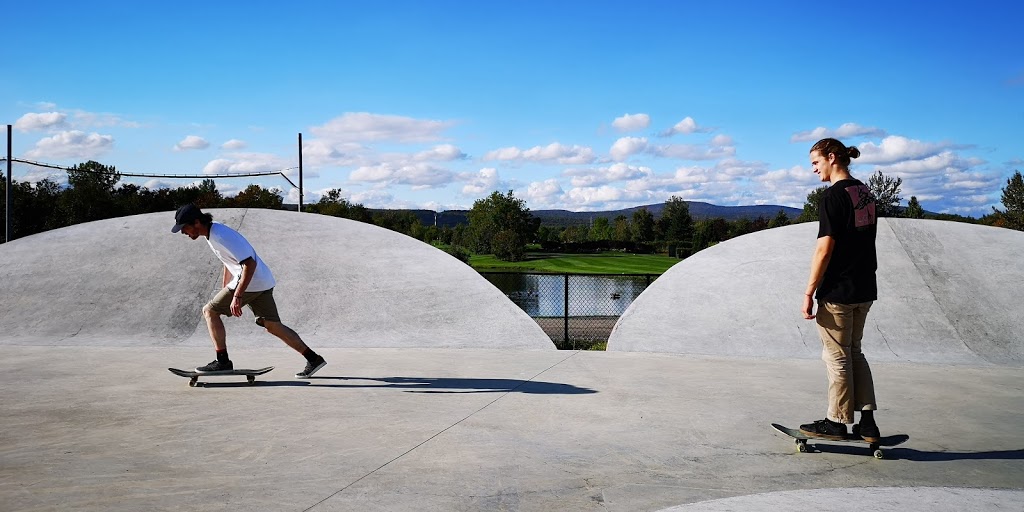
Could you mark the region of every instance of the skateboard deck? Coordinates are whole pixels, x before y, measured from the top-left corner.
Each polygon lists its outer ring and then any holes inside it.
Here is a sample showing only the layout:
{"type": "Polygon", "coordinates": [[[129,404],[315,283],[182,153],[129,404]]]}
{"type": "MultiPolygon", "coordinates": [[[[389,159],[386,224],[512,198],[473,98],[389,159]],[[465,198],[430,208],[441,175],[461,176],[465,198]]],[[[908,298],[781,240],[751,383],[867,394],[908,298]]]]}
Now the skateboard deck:
{"type": "Polygon", "coordinates": [[[177,369],[178,368],[167,368],[171,373],[183,377],[189,378],[189,387],[196,387],[199,377],[219,377],[244,375],[249,385],[255,384],[255,377],[269,372],[275,368],[271,366],[259,369],[239,369],[222,372],[200,372],[177,369]]]}
{"type": "Polygon", "coordinates": [[[807,441],[818,442],[833,442],[856,443],[868,444],[870,449],[876,459],[884,459],[884,453],[881,447],[892,447],[903,443],[909,440],[909,436],[904,434],[900,434],[881,437],[877,442],[870,442],[852,434],[848,434],[844,439],[831,439],[806,435],[798,429],[793,429],[774,423],[771,424],[773,429],[794,439],[797,446],[797,451],[803,453],[809,451],[807,445],[807,441]]]}

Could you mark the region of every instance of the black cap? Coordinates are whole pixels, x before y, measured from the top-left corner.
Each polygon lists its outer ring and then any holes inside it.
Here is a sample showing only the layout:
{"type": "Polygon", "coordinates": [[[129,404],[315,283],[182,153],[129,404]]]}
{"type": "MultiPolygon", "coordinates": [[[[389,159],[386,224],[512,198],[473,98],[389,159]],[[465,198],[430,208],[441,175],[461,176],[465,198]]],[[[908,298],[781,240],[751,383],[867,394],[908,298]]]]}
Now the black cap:
{"type": "Polygon", "coordinates": [[[176,224],[172,227],[171,232],[174,233],[178,233],[184,225],[192,224],[195,220],[200,219],[202,215],[202,211],[193,204],[189,203],[179,208],[175,215],[175,220],[176,224]]]}

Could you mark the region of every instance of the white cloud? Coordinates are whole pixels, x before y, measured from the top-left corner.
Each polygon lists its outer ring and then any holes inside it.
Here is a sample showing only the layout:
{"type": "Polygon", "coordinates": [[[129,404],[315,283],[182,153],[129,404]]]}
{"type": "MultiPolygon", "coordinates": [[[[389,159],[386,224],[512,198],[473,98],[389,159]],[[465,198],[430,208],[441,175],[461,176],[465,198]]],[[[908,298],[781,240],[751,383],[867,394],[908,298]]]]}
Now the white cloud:
{"type": "Polygon", "coordinates": [[[791,142],[815,142],[824,138],[833,138],[842,139],[860,137],[884,137],[887,135],[885,130],[873,127],[865,127],[855,123],[844,123],[836,129],[832,130],[825,127],[818,127],[812,130],[794,133],[791,137],[791,142]]]}
{"type": "Polygon", "coordinates": [[[66,114],[58,112],[47,112],[45,113],[27,113],[17,120],[14,124],[14,128],[22,132],[37,131],[62,128],[66,126],[66,114]]]}
{"type": "Polygon", "coordinates": [[[376,165],[360,167],[350,173],[349,177],[353,182],[384,183],[394,185],[411,185],[414,189],[433,188],[440,187],[452,182],[454,178],[454,174],[447,170],[424,163],[415,163],[404,165],[398,165],[390,163],[381,163],[376,165]]]}
{"type": "Polygon", "coordinates": [[[457,147],[450,144],[443,144],[435,147],[429,150],[418,153],[412,159],[419,161],[451,161],[464,159],[468,156],[457,147]]]}
{"type": "Polygon", "coordinates": [[[621,132],[627,132],[641,130],[647,128],[650,124],[650,115],[641,113],[639,114],[627,114],[617,118],[612,122],[612,126],[621,132]]]}
{"type": "Polygon", "coordinates": [[[590,187],[612,183],[618,181],[625,181],[639,179],[654,176],[653,171],[647,167],[637,167],[622,163],[617,163],[608,167],[596,169],[570,169],[563,172],[563,175],[571,177],[571,184],[575,187],[590,187]]]}
{"type": "Polygon", "coordinates": [[[201,137],[193,135],[188,135],[181,141],[177,143],[174,147],[175,151],[197,150],[207,149],[210,145],[208,141],[201,137]]]}
{"type": "Polygon", "coordinates": [[[556,142],[545,146],[538,146],[525,150],[514,147],[501,148],[484,154],[483,160],[516,161],[529,161],[547,163],[553,162],[566,165],[578,165],[592,163],[595,159],[592,148],[576,145],[568,146],[556,142]]]}
{"type": "Polygon", "coordinates": [[[26,152],[26,156],[30,158],[95,158],[112,149],[114,142],[113,136],[94,133],[87,133],[76,130],[63,131],[37,142],[34,148],[26,152]]]}
{"type": "Polygon", "coordinates": [[[222,144],[220,147],[225,150],[238,150],[243,149],[247,147],[247,142],[237,139],[230,139],[222,144]]]}
{"type": "Polygon", "coordinates": [[[699,126],[692,117],[687,116],[687,117],[680,121],[671,128],[661,133],[662,137],[666,137],[678,134],[682,134],[705,133],[711,131],[711,129],[699,126]]]}
{"type": "Polygon", "coordinates": [[[884,165],[902,161],[926,158],[936,155],[950,146],[949,144],[935,143],[928,143],[899,136],[889,136],[884,138],[880,144],[869,142],[857,145],[862,155],[854,162],[860,163],[884,165]]]}
{"type": "Polygon", "coordinates": [[[261,153],[234,153],[225,158],[213,159],[204,166],[202,173],[206,175],[258,173],[279,171],[293,166],[293,163],[276,155],[261,153]]]}
{"type": "Polygon", "coordinates": [[[617,140],[612,146],[608,152],[613,160],[621,162],[627,159],[634,154],[640,153],[646,150],[648,146],[648,138],[624,137],[617,140]]]}
{"type": "Polygon", "coordinates": [[[455,124],[450,121],[428,120],[400,116],[375,114],[364,112],[353,113],[349,112],[331,120],[320,126],[312,127],[311,131],[315,136],[334,142],[350,142],[383,141],[407,143],[432,142],[441,139],[443,132],[455,124]]]}
{"type": "Polygon", "coordinates": [[[735,148],[731,146],[710,146],[698,144],[670,144],[668,145],[653,146],[648,149],[648,152],[657,156],[665,158],[672,158],[686,160],[712,160],[731,157],[735,155],[735,148]]]}
{"type": "Polygon", "coordinates": [[[475,174],[470,176],[467,180],[468,182],[462,189],[462,194],[471,197],[481,197],[499,189],[500,179],[497,169],[493,168],[483,168],[475,174]]]}
{"type": "Polygon", "coordinates": [[[541,182],[532,182],[528,187],[527,194],[527,199],[530,204],[546,206],[551,206],[557,204],[563,194],[563,190],[557,179],[548,179],[541,182]]]}

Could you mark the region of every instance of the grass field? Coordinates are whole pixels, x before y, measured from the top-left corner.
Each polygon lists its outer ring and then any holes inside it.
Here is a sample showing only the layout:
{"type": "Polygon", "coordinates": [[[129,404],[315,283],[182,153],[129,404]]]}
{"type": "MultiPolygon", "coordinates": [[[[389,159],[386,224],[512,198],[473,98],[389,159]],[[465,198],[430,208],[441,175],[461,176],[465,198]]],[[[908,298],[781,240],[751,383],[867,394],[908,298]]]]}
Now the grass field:
{"type": "Polygon", "coordinates": [[[470,265],[478,271],[506,271],[560,273],[608,274],[662,274],[680,260],[673,257],[644,254],[629,254],[617,252],[605,252],[598,254],[568,254],[528,252],[524,261],[516,262],[501,261],[490,255],[473,255],[470,260],[470,265]]]}

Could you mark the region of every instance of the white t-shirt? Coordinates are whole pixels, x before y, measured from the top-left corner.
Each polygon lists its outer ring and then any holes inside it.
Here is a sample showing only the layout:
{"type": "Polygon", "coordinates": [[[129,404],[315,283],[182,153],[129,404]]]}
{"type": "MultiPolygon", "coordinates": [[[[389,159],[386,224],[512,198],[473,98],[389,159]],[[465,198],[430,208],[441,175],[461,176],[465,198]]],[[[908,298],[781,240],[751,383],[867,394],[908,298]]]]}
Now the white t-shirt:
{"type": "Polygon", "coordinates": [[[213,251],[234,277],[226,287],[233,289],[237,287],[242,271],[241,261],[251,258],[255,260],[257,264],[253,277],[245,291],[252,292],[264,291],[273,288],[276,283],[272,273],[268,266],[261,260],[249,242],[239,233],[233,229],[220,223],[215,222],[211,224],[209,237],[207,241],[213,251]]]}

